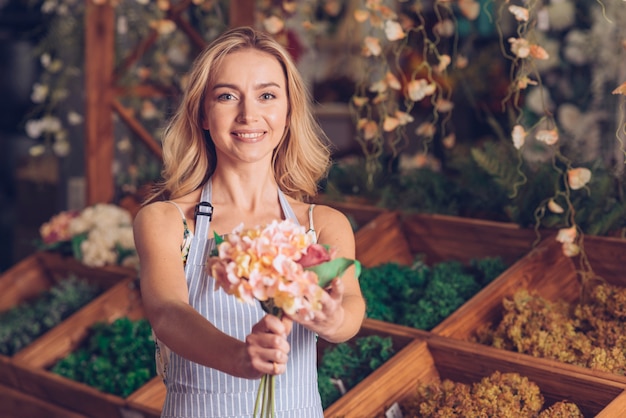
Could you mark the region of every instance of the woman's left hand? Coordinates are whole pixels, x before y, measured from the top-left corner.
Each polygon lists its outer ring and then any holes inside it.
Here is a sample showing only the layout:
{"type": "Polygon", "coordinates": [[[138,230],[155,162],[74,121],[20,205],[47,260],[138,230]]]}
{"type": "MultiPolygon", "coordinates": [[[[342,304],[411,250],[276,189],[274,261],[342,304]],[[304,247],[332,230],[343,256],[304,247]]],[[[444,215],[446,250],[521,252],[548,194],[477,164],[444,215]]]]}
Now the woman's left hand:
{"type": "Polygon", "coordinates": [[[343,305],[344,291],[344,285],[341,278],[336,278],[325,288],[320,301],[321,309],[313,311],[313,316],[307,318],[305,315],[297,313],[291,316],[293,320],[322,336],[331,335],[341,326],[344,320],[345,311],[343,305]]]}

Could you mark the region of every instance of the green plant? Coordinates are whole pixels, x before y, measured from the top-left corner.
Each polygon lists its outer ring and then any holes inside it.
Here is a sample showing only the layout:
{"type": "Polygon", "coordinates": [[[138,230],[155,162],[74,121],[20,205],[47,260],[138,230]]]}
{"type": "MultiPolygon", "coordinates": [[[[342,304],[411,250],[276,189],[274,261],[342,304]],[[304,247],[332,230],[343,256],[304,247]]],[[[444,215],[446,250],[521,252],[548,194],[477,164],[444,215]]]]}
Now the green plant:
{"type": "Polygon", "coordinates": [[[431,267],[419,260],[411,267],[393,263],[385,263],[375,267],[363,269],[360,280],[363,295],[367,303],[367,315],[371,318],[426,330],[430,330],[453,312],[506,269],[506,265],[500,257],[487,257],[480,260],[471,260],[468,266],[454,260],[438,263],[431,267]]]}
{"type": "Polygon", "coordinates": [[[37,297],[23,302],[4,312],[0,313],[0,354],[11,356],[30,344],[37,338],[60,323],[66,318],[93,299],[101,292],[101,288],[93,282],[71,275],[59,281],[49,289],[40,293],[37,297]]]}
{"type": "Polygon", "coordinates": [[[395,354],[391,337],[382,337],[378,335],[372,335],[355,339],[352,343],[341,343],[326,349],[318,368],[318,386],[322,400],[322,404],[325,409],[341,396],[341,392],[334,381],[340,381],[345,389],[349,390],[365,378],[395,354]]]}
{"type": "Polygon", "coordinates": [[[154,360],[154,342],[150,325],[146,319],[132,320],[123,316],[110,324],[104,323],[95,323],[90,330],[90,335],[81,347],[58,362],[51,368],[52,372],[73,380],[81,382],[104,392],[119,396],[126,397],[156,375],[154,360]]]}

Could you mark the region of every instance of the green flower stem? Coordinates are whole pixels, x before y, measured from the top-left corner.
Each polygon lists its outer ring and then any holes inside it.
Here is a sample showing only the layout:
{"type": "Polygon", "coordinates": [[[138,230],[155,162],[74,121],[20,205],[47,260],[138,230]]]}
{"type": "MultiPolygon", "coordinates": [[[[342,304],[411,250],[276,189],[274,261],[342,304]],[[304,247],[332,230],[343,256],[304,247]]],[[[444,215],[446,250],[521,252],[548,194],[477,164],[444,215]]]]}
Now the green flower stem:
{"type": "Polygon", "coordinates": [[[261,418],[273,418],[275,415],[275,375],[264,374],[261,379],[255,402],[253,416],[261,418]]]}

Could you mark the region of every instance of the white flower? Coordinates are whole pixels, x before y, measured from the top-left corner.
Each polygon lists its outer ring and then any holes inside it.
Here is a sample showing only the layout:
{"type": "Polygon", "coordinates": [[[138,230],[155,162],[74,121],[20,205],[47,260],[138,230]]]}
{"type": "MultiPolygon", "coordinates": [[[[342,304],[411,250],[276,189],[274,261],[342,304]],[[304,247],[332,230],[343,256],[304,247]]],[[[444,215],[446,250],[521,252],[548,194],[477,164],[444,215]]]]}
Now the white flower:
{"type": "Polygon", "coordinates": [[[124,35],[128,33],[128,19],[124,16],[119,16],[117,20],[116,29],[118,34],[120,35],[124,35]]]}
{"type": "Polygon", "coordinates": [[[509,7],[509,11],[514,15],[516,20],[525,22],[528,21],[529,17],[529,10],[526,8],[514,5],[510,5],[509,7]]]}
{"type": "Polygon", "coordinates": [[[67,117],[68,123],[73,126],[80,125],[83,121],[83,116],[80,114],[74,111],[69,111],[67,117]]]}
{"type": "Polygon", "coordinates": [[[61,138],[54,141],[52,148],[53,152],[59,157],[65,157],[69,154],[71,147],[69,142],[65,138],[61,138]]]}
{"type": "Polygon", "coordinates": [[[29,155],[33,157],[37,157],[43,155],[45,152],[45,146],[41,144],[39,144],[29,148],[29,155]]]}
{"type": "Polygon", "coordinates": [[[379,39],[371,36],[364,37],[364,47],[363,54],[366,56],[377,56],[381,54],[382,50],[379,39]]]}
{"type": "Polygon", "coordinates": [[[550,199],[548,203],[548,209],[552,212],[557,214],[564,213],[564,209],[558,204],[553,200],[555,199],[550,199]]]}
{"type": "Polygon", "coordinates": [[[394,41],[398,40],[403,39],[406,35],[403,30],[401,25],[397,21],[387,20],[385,23],[385,32],[386,36],[389,41],[394,41]]]}
{"type": "Polygon", "coordinates": [[[283,30],[284,26],[284,21],[280,18],[276,16],[271,16],[263,20],[263,25],[266,31],[273,35],[278,33],[283,30]]]}
{"type": "Polygon", "coordinates": [[[571,226],[573,227],[559,229],[556,238],[557,241],[563,243],[573,243],[576,238],[577,234],[577,231],[576,226],[571,226]]]}
{"type": "Polygon", "coordinates": [[[557,142],[559,138],[558,133],[556,129],[546,130],[548,129],[542,129],[537,132],[536,137],[537,140],[544,143],[548,145],[552,145],[556,143],[557,142]]]}
{"type": "Polygon", "coordinates": [[[591,177],[591,171],[586,168],[582,167],[580,168],[568,169],[567,174],[568,184],[572,190],[577,190],[582,188],[590,181],[591,177]]]}
{"type": "Polygon", "coordinates": [[[49,53],[43,53],[40,58],[40,61],[43,67],[46,68],[50,65],[51,61],[51,57],[49,53]]]}
{"type": "Polygon", "coordinates": [[[435,92],[436,88],[435,83],[430,83],[425,79],[419,79],[410,81],[407,87],[407,92],[409,97],[412,101],[416,102],[421,100],[427,96],[431,95],[435,92]]]}
{"type": "Polygon", "coordinates": [[[453,21],[449,19],[444,19],[441,21],[436,23],[433,27],[433,31],[438,35],[445,38],[451,38],[455,33],[456,27],[453,21]]]}
{"type": "Polygon", "coordinates": [[[399,125],[399,120],[394,117],[388,116],[384,118],[383,126],[383,130],[386,132],[390,132],[397,128],[399,125]]]}
{"type": "Polygon", "coordinates": [[[530,45],[527,39],[510,37],[508,40],[511,45],[511,50],[513,54],[520,58],[527,58],[530,54],[530,45]]]}
{"type": "Polygon", "coordinates": [[[33,90],[31,94],[31,100],[35,103],[43,103],[47,97],[49,92],[49,87],[46,85],[38,83],[34,83],[33,88],[33,90]]]}
{"type": "Polygon", "coordinates": [[[573,243],[563,243],[562,246],[562,250],[563,254],[567,257],[572,257],[577,256],[580,252],[580,248],[577,244],[573,243]]]}
{"type": "Polygon", "coordinates": [[[525,142],[526,132],[522,125],[517,124],[519,125],[515,125],[512,131],[512,138],[514,146],[517,150],[521,149],[525,142]]]}

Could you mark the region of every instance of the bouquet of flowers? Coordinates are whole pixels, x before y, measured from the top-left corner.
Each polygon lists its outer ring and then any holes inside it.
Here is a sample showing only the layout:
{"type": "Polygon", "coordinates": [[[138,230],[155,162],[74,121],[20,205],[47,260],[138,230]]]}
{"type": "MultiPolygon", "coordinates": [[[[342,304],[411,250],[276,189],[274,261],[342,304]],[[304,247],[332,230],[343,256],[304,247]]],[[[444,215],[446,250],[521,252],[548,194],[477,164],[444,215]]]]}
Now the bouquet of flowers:
{"type": "Polygon", "coordinates": [[[97,204],[78,211],[64,211],[55,215],[47,222],[42,225],[39,230],[41,238],[40,249],[68,253],[86,265],[94,267],[100,267],[113,264],[129,267],[138,267],[138,259],[135,250],[132,227],[132,219],[130,213],[121,207],[111,204],[97,204]]]}
{"type": "MultiPolygon", "coordinates": [[[[313,237],[305,232],[305,228],[289,220],[273,222],[264,226],[246,229],[241,225],[223,238],[216,234],[217,251],[208,259],[207,268],[216,281],[216,291],[220,288],[244,302],[253,303],[257,299],[265,311],[279,317],[284,313],[291,315],[298,313],[309,317],[321,308],[320,299],[324,288],[335,278],[341,276],[346,269],[355,264],[357,277],[361,268],[359,261],[336,256],[336,250],[313,242],[313,237]]],[[[266,375],[262,377],[254,410],[254,416],[269,417],[274,416],[274,375],[266,375]]]]}

